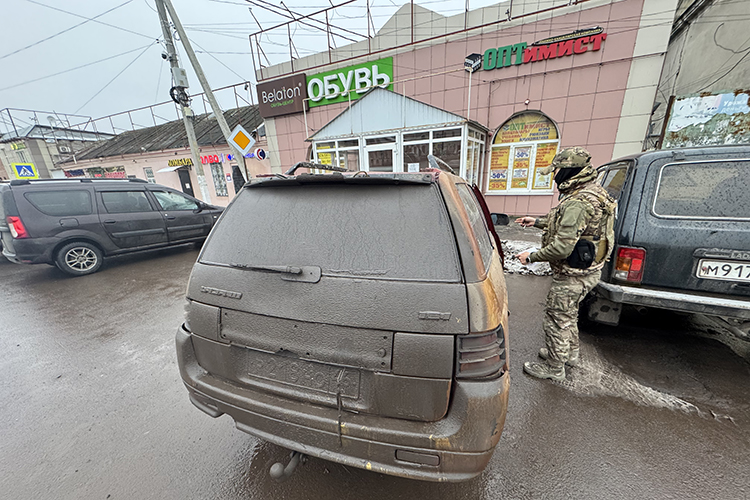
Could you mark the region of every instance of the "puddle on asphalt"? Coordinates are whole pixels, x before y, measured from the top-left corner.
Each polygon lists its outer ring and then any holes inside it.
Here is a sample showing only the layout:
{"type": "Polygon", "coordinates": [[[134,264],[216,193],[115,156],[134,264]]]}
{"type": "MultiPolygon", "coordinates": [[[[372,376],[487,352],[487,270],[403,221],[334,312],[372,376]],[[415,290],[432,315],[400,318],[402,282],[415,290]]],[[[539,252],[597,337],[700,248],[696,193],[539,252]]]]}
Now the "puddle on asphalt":
{"type": "Polygon", "coordinates": [[[575,393],[586,396],[609,396],[621,398],[641,406],[664,408],[689,414],[693,414],[722,421],[728,420],[734,423],[733,418],[725,415],[720,415],[710,410],[706,412],[689,402],[675,396],[651,388],[639,382],[602,357],[594,347],[581,345],[581,364],[577,367],[569,369],[566,381],[556,383],[575,393]]]}

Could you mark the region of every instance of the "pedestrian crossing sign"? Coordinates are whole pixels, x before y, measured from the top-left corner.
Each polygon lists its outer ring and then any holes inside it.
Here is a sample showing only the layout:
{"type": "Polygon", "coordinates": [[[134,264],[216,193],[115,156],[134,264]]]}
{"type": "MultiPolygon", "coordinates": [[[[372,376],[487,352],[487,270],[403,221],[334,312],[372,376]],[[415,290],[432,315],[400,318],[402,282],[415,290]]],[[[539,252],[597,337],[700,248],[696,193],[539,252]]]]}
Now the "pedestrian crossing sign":
{"type": "Polygon", "coordinates": [[[13,163],[12,168],[14,176],[18,179],[39,179],[39,174],[33,163],[13,163]]]}

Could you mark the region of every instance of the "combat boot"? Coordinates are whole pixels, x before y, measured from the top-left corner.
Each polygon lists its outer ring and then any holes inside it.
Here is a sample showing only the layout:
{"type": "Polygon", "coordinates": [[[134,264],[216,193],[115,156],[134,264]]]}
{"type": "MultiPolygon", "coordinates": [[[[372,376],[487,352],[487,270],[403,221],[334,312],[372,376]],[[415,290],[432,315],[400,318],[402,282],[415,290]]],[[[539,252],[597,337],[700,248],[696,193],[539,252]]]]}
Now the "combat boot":
{"type": "MultiPolygon", "coordinates": [[[[570,350],[568,359],[566,362],[566,364],[572,367],[577,367],[580,363],[580,350],[570,350]]],[[[545,360],[549,359],[549,352],[546,347],[542,347],[539,351],[539,357],[545,360]]]]}
{"type": "Polygon", "coordinates": [[[549,379],[560,382],[565,380],[565,369],[564,365],[558,367],[554,367],[545,362],[546,363],[529,362],[525,362],[523,368],[526,373],[536,378],[543,379],[549,379]]]}

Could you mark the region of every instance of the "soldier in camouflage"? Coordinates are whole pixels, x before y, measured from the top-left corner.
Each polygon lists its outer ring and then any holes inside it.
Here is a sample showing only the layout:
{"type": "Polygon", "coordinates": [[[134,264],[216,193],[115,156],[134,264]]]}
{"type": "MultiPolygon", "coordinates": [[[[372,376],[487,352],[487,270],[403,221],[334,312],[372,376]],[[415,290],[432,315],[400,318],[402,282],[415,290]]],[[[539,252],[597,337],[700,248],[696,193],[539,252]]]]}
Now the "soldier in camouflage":
{"type": "Polygon", "coordinates": [[[596,181],[597,173],[590,163],[591,156],[583,147],[571,147],[563,150],[555,156],[550,166],[540,170],[543,175],[554,173],[554,179],[561,194],[560,203],[550,211],[547,216],[538,218],[528,217],[519,218],[515,221],[525,227],[532,226],[543,229],[542,248],[534,253],[525,252],[517,256],[524,265],[530,262],[548,261],[553,271],[553,282],[547,298],[543,323],[546,347],[540,349],[539,355],[544,362],[526,362],[523,369],[526,373],[537,378],[561,381],[565,379],[565,365],[576,366],[579,362],[579,344],[577,323],[579,304],[600,280],[601,271],[613,248],[616,203],[596,181]],[[593,261],[587,268],[571,267],[568,260],[579,240],[587,240],[593,243],[594,252],[593,261]]]}

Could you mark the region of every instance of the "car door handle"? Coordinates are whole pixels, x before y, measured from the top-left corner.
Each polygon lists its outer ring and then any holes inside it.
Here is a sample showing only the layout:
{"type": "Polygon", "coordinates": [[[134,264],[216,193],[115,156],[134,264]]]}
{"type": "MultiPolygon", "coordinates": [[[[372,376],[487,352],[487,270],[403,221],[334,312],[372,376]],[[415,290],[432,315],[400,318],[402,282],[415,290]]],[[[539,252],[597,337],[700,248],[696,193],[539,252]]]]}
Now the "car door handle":
{"type": "Polygon", "coordinates": [[[169,220],[174,220],[177,218],[174,216],[169,216],[165,214],[166,219],[169,220]]]}
{"type": "Polygon", "coordinates": [[[114,220],[105,220],[104,223],[107,224],[114,224],[117,222],[114,220]]]}

